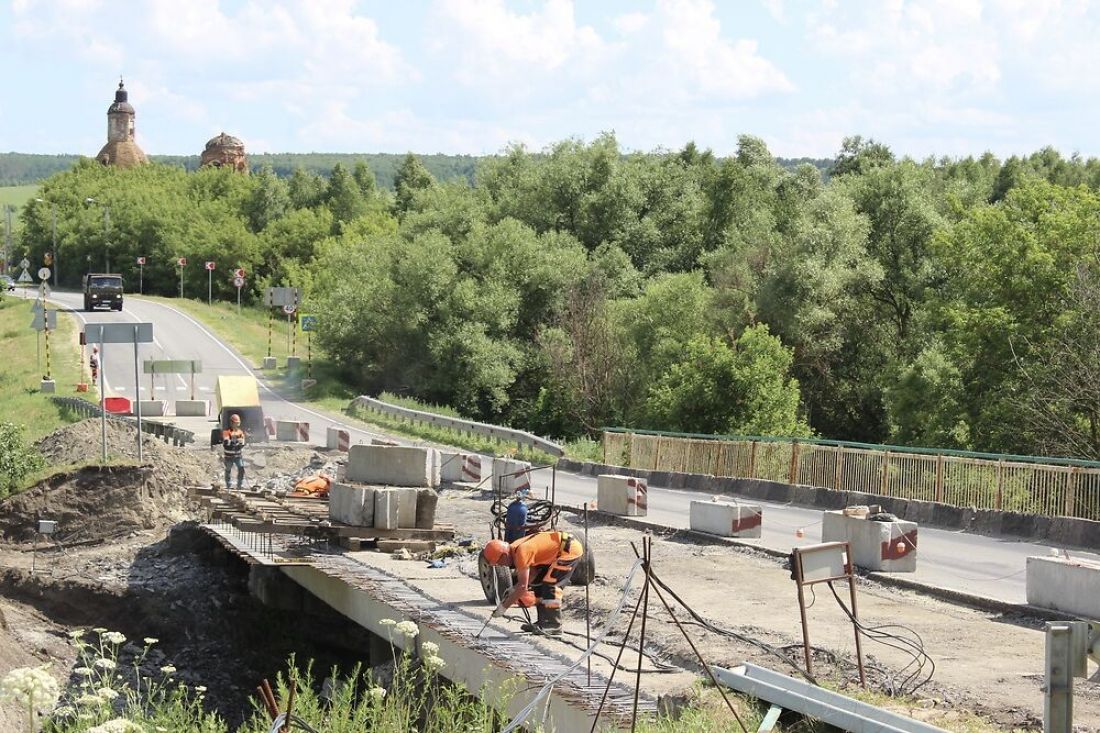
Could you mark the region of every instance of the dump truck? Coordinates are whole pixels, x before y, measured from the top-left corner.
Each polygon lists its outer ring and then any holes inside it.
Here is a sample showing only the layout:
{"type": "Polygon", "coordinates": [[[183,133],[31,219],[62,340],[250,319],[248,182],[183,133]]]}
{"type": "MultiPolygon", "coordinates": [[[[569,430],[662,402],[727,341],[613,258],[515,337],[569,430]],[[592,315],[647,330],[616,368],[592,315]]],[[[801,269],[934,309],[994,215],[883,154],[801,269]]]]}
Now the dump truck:
{"type": "Polygon", "coordinates": [[[90,311],[102,307],[107,307],[114,310],[121,311],[123,307],[123,279],[120,274],[98,273],[89,273],[83,276],[83,310],[90,311]]]}
{"type": "Polygon", "coordinates": [[[235,413],[241,416],[242,429],[246,432],[249,442],[266,442],[268,438],[265,423],[263,411],[260,401],[258,383],[254,377],[241,375],[224,375],[217,378],[215,394],[217,414],[220,426],[217,433],[228,427],[230,416],[235,413]]]}

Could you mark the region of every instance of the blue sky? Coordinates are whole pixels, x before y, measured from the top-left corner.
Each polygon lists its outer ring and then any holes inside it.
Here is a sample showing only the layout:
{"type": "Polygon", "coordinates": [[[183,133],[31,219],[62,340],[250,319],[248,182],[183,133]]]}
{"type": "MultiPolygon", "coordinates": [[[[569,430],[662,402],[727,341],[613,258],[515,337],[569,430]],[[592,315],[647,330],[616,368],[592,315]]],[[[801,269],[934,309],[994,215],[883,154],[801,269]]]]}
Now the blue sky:
{"type": "Polygon", "coordinates": [[[253,152],[349,152],[492,153],[515,141],[537,149],[567,137],[588,138],[612,130],[627,150],[677,149],[689,140],[727,155],[743,132],[762,137],[777,156],[833,156],[845,135],[863,134],[911,156],[1027,153],[1049,144],[1068,154],[1099,155],[1100,6],[1081,0],[637,0],[433,0],[398,2],[334,0],[14,0],[0,7],[0,57],[6,94],[0,99],[0,150],[94,155],[106,139],[105,112],[121,74],[137,112],[138,143],[150,154],[198,154],[206,140],[222,130],[241,137],[253,152]]]}

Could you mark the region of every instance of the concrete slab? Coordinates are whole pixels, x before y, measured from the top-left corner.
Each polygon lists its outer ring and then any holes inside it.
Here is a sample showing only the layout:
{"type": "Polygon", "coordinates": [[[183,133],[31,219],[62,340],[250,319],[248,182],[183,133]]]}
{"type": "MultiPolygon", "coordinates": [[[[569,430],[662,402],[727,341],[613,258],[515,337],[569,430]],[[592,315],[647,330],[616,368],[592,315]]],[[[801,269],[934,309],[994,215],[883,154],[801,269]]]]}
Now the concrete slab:
{"type": "Polygon", "coordinates": [[[374,488],[358,486],[341,483],[335,483],[330,487],[329,508],[329,515],[331,519],[351,525],[369,527],[373,526],[374,510],[374,488]]]}
{"type": "Polygon", "coordinates": [[[40,383],[40,392],[47,394],[52,394],[56,392],[56,384],[55,380],[51,379],[43,379],[40,383]]]}
{"type": "Polygon", "coordinates": [[[499,487],[503,493],[508,494],[521,490],[529,490],[531,486],[531,463],[503,458],[495,458],[493,462],[493,480],[491,488],[495,490],[499,487]]]}
{"type": "Polygon", "coordinates": [[[726,537],[759,538],[762,533],[762,509],[760,505],[721,501],[691,501],[689,509],[689,525],[690,529],[726,537]]]}
{"type": "Polygon", "coordinates": [[[378,529],[398,529],[399,525],[399,493],[393,489],[376,489],[374,497],[374,521],[373,526],[378,529]]]}
{"type": "Polygon", "coordinates": [[[162,400],[140,400],[140,410],[143,417],[164,417],[166,402],[162,400]]]}
{"type": "Polygon", "coordinates": [[[629,476],[610,474],[598,475],[597,482],[597,506],[602,511],[622,516],[646,516],[648,508],[648,489],[645,481],[629,476]]]}
{"type": "Polygon", "coordinates": [[[288,356],[286,359],[286,368],[289,370],[295,370],[300,368],[301,362],[301,358],[296,356],[288,356]]]}
{"type": "Polygon", "coordinates": [[[266,370],[267,369],[273,369],[277,368],[277,361],[276,357],[264,357],[261,368],[266,370]]]}
{"type": "Polygon", "coordinates": [[[207,417],[209,414],[209,401],[205,400],[176,400],[174,408],[176,417],[207,417]]]}
{"type": "Polygon", "coordinates": [[[391,489],[398,495],[398,527],[403,528],[412,528],[416,526],[416,513],[418,489],[403,487],[391,489]]]}
{"type": "Polygon", "coordinates": [[[917,523],[904,521],[884,522],[873,521],[860,517],[845,516],[842,511],[828,511],[823,513],[822,530],[822,542],[847,541],[851,544],[852,560],[857,566],[870,570],[886,572],[915,572],[917,561],[917,523]]]}
{"type": "Polygon", "coordinates": [[[452,483],[463,481],[463,468],[467,454],[461,452],[453,451],[439,450],[437,452],[439,459],[439,473],[440,481],[444,483],[452,483]]]}
{"type": "Polygon", "coordinates": [[[351,443],[349,431],[340,428],[328,427],[326,430],[326,447],[330,450],[349,451],[351,443]]]}
{"type": "Polygon", "coordinates": [[[1100,563],[1054,556],[1033,556],[1026,559],[1026,590],[1027,602],[1031,605],[1067,613],[1093,620],[1100,619],[1100,563]]]}
{"type": "Polygon", "coordinates": [[[398,446],[356,445],[349,449],[347,476],[350,482],[378,485],[414,487],[431,487],[433,478],[432,463],[432,449],[419,447],[398,446]]]}
{"type": "Polygon", "coordinates": [[[275,436],[277,441],[305,442],[309,442],[309,422],[275,420],[275,424],[276,432],[275,436]]]}

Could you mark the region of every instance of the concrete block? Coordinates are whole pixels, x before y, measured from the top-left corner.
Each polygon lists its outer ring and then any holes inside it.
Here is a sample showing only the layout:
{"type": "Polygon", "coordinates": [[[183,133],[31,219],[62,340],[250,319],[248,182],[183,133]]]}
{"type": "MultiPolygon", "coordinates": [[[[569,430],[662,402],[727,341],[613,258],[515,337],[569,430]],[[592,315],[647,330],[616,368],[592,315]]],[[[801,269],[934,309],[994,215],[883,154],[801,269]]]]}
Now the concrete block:
{"type": "Polygon", "coordinates": [[[304,422],[275,420],[276,436],[276,441],[309,442],[309,422],[304,422]]]}
{"type": "Polygon", "coordinates": [[[421,487],[431,487],[433,478],[432,463],[432,449],[419,447],[401,446],[355,445],[350,447],[348,461],[347,476],[349,481],[359,483],[392,486],[421,487]]]}
{"type": "Polygon", "coordinates": [[[464,454],[460,481],[467,483],[478,484],[487,486],[494,473],[494,457],[477,454],[464,454]]]}
{"type": "Polygon", "coordinates": [[[438,493],[432,489],[420,489],[417,492],[416,515],[415,527],[421,529],[433,529],[437,505],[439,497],[438,493]]]}
{"type": "Polygon", "coordinates": [[[371,438],[370,443],[371,445],[384,446],[398,446],[401,444],[390,439],[371,438]]]}
{"type": "Polygon", "coordinates": [[[828,511],[823,514],[822,531],[822,542],[845,541],[850,543],[853,563],[868,570],[890,572],[915,572],[917,560],[917,523],[907,521],[883,522],[871,521],[861,517],[846,517],[842,511],[828,511]]]}
{"type": "Polygon", "coordinates": [[[141,415],[144,417],[164,417],[166,402],[162,400],[140,400],[139,403],[141,415]]]}
{"type": "Polygon", "coordinates": [[[402,487],[393,489],[398,494],[398,528],[412,528],[416,526],[417,497],[418,489],[402,487]]]}
{"type": "Polygon", "coordinates": [[[757,538],[761,537],[762,527],[762,510],[761,505],[720,501],[691,501],[689,509],[689,525],[692,530],[728,537],[757,538]]]}
{"type": "Polygon", "coordinates": [[[1088,619],[1100,619],[1100,564],[1089,560],[1034,556],[1026,559],[1026,595],[1028,604],[1075,615],[1088,619]]]}
{"type": "Polygon", "coordinates": [[[597,481],[597,507],[602,511],[622,516],[646,516],[648,503],[647,496],[648,491],[646,483],[642,480],[627,476],[619,475],[599,475],[597,481]]]}
{"type": "Polygon", "coordinates": [[[446,482],[451,483],[458,482],[463,480],[462,470],[465,462],[466,454],[460,452],[439,450],[437,452],[439,459],[439,473],[441,482],[446,482]]]}
{"type": "Polygon", "coordinates": [[[339,483],[335,483],[330,487],[329,506],[329,514],[330,518],[349,525],[369,527],[373,526],[374,510],[374,488],[339,483]]]}
{"type": "Polygon", "coordinates": [[[326,430],[326,447],[330,450],[348,451],[350,448],[350,436],[349,431],[337,428],[329,427],[326,430]]]}
{"type": "Polygon", "coordinates": [[[175,415],[178,417],[206,417],[209,413],[209,401],[205,400],[175,400],[175,415]]]}
{"type": "Polygon", "coordinates": [[[56,392],[56,384],[55,380],[51,379],[43,379],[40,383],[40,393],[52,394],[56,392]]]}
{"type": "Polygon", "coordinates": [[[288,356],[286,359],[286,368],[289,370],[295,370],[300,368],[301,362],[301,358],[297,356],[288,356]]]}
{"type": "Polygon", "coordinates": [[[393,489],[376,489],[374,497],[374,521],[373,526],[378,529],[397,529],[399,525],[399,493],[393,489]]]}
{"type": "Polygon", "coordinates": [[[510,494],[517,491],[532,488],[530,468],[531,463],[509,459],[498,458],[493,461],[493,478],[492,487],[495,491],[499,487],[504,494],[510,494]]]}
{"type": "Polygon", "coordinates": [[[261,369],[275,369],[277,366],[277,361],[276,357],[264,357],[263,359],[261,369]]]}

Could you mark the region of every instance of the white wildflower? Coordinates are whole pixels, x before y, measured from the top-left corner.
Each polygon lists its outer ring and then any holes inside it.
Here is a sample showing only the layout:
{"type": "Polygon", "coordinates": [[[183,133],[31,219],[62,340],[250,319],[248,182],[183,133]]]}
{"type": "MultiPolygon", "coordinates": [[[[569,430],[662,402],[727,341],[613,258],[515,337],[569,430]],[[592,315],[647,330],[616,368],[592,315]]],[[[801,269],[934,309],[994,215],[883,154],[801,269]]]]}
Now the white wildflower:
{"type": "Polygon", "coordinates": [[[114,631],[110,631],[101,635],[101,638],[109,643],[116,645],[122,644],[126,641],[126,637],[122,633],[114,631]]]}
{"type": "Polygon", "coordinates": [[[96,627],[92,630],[98,634],[102,634],[108,631],[106,628],[102,627],[96,627]]]}
{"type": "Polygon", "coordinates": [[[428,656],[422,660],[423,665],[427,668],[433,671],[437,671],[446,666],[445,660],[438,656],[428,656]]]}
{"type": "Polygon", "coordinates": [[[196,692],[200,693],[200,694],[206,692],[208,688],[205,686],[199,685],[194,688],[196,692]]]}
{"type": "Polygon", "coordinates": [[[18,668],[11,671],[0,680],[0,694],[15,701],[20,705],[26,707],[53,707],[60,695],[60,689],[58,683],[47,670],[47,666],[36,667],[18,668]]]}
{"type": "Polygon", "coordinates": [[[135,723],[123,718],[116,718],[89,729],[85,733],[142,733],[143,729],[135,723]]]}
{"type": "Polygon", "coordinates": [[[151,637],[145,637],[143,640],[147,646],[151,646],[158,643],[159,639],[151,637]]]}
{"type": "Polygon", "coordinates": [[[117,664],[114,660],[106,658],[100,658],[94,662],[93,666],[101,669],[110,670],[116,670],[117,664]]]}
{"type": "Polygon", "coordinates": [[[160,670],[164,675],[169,675],[173,674],[177,672],[177,668],[172,665],[161,666],[160,670]]]}
{"type": "Polygon", "coordinates": [[[101,698],[107,700],[113,700],[119,696],[119,692],[109,687],[103,687],[96,690],[96,695],[101,698]]]}
{"type": "Polygon", "coordinates": [[[68,718],[76,715],[76,711],[73,707],[65,705],[67,706],[59,706],[53,711],[52,716],[56,718],[68,718]]]}
{"type": "Polygon", "coordinates": [[[383,626],[391,627],[396,625],[398,623],[393,619],[389,618],[385,618],[380,620],[380,624],[383,626]]]}
{"type": "Polygon", "coordinates": [[[77,698],[75,702],[79,705],[84,706],[98,706],[103,703],[103,699],[93,694],[88,694],[86,693],[77,698]]]}
{"type": "Polygon", "coordinates": [[[384,699],[387,693],[387,689],[380,687],[374,687],[368,690],[368,695],[373,701],[378,702],[384,699]]]}
{"type": "Polygon", "coordinates": [[[439,648],[438,644],[431,642],[423,642],[421,645],[421,651],[424,656],[435,656],[439,653],[439,648]]]}
{"type": "Polygon", "coordinates": [[[403,621],[396,624],[395,630],[401,634],[409,638],[415,637],[419,632],[417,624],[412,621],[403,621]]]}
{"type": "Polygon", "coordinates": [[[80,666],[73,669],[73,673],[80,676],[85,677],[89,677],[95,674],[94,670],[88,667],[84,666],[80,666]]]}
{"type": "Polygon", "coordinates": [[[77,639],[81,638],[86,632],[82,629],[77,629],[69,632],[68,634],[70,638],[77,639]]]}

